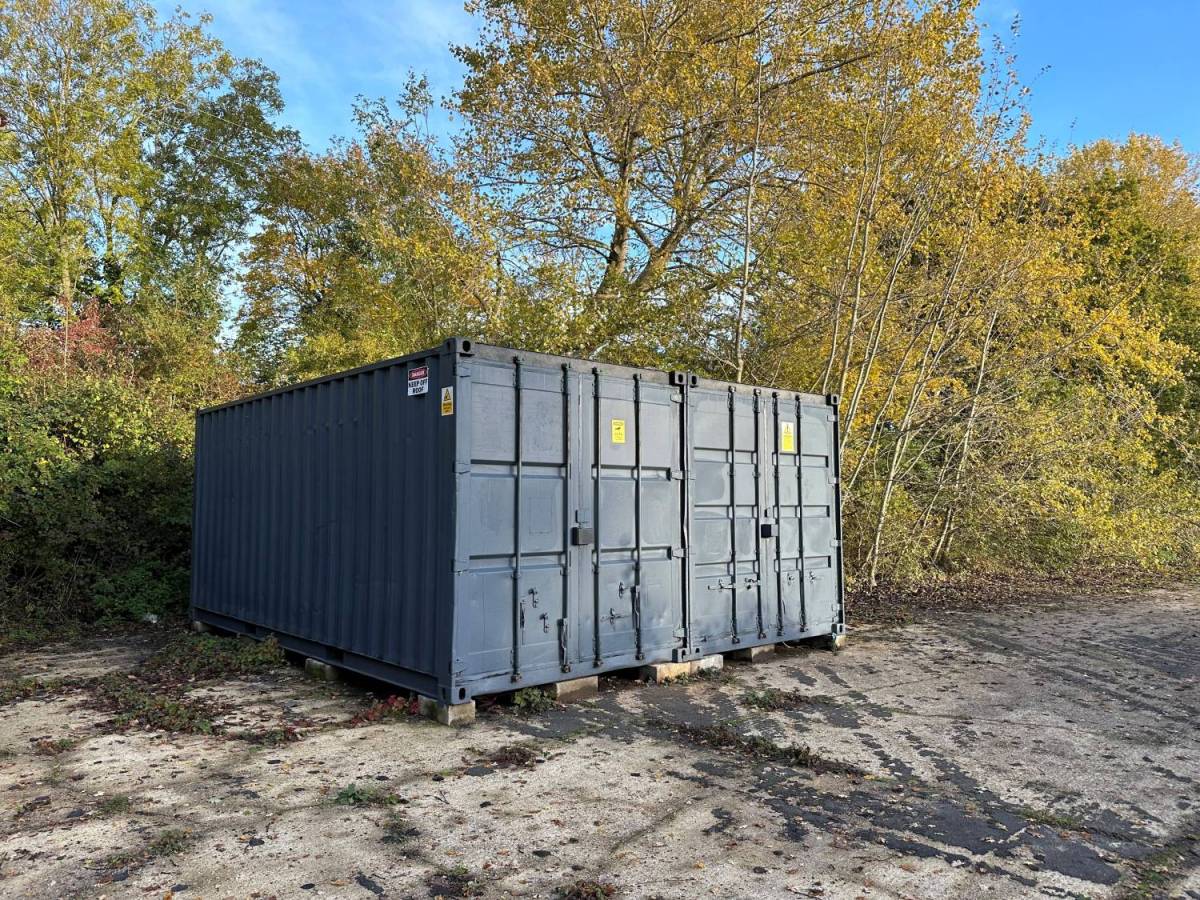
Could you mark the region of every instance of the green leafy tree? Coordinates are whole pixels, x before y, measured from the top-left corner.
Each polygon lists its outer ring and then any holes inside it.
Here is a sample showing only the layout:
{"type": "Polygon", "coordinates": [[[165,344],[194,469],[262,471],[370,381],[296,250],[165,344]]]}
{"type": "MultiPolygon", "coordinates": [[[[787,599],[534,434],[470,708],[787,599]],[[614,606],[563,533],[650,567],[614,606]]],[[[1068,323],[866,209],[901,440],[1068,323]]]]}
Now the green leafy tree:
{"type": "Polygon", "coordinates": [[[0,7],[0,302],[0,633],[12,638],[103,615],[137,615],[177,607],[186,595],[192,409],[240,389],[218,343],[231,269],[258,213],[260,182],[295,136],[271,124],[281,106],[274,75],[258,64],[234,59],[198,23],[178,14],[162,21],[150,5],[134,0],[15,0],[0,7]]]}

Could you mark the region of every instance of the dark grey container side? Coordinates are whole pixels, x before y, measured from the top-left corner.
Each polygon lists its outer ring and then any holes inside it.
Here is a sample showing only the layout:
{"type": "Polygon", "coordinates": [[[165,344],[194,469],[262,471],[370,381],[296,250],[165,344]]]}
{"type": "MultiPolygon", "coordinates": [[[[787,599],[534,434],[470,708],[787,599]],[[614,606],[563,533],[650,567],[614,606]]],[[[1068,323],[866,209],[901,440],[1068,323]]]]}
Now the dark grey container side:
{"type": "Polygon", "coordinates": [[[206,410],[197,413],[192,608],[194,619],[260,636],[274,633],[285,647],[431,695],[448,699],[451,681],[453,478],[454,417],[440,415],[439,386],[452,381],[455,353],[445,347],[206,410]],[[429,393],[407,397],[408,370],[418,364],[430,366],[429,393]]]}

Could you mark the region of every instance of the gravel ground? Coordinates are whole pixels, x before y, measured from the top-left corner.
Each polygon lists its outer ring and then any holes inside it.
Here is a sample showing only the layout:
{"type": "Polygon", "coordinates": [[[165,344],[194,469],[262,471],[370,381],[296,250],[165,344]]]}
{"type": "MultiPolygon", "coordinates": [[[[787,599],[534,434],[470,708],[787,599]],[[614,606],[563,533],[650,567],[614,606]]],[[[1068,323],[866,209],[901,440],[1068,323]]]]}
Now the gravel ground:
{"type": "MultiPolygon", "coordinates": [[[[659,686],[609,678],[595,700],[524,715],[498,704],[464,729],[448,729],[393,709],[364,716],[372,685],[315,683],[293,668],[176,688],[183,703],[212,711],[214,734],[167,733],[120,721],[79,680],[35,689],[0,706],[0,896],[29,897],[576,897],[1200,897],[1200,590],[1177,586],[1128,596],[1010,604],[997,610],[933,611],[913,625],[857,629],[843,653],[789,647],[767,662],[727,665],[721,676],[659,686]]],[[[94,679],[108,672],[130,672],[157,647],[153,635],[131,643],[109,639],[0,657],[0,683],[18,677],[94,679]]]]}

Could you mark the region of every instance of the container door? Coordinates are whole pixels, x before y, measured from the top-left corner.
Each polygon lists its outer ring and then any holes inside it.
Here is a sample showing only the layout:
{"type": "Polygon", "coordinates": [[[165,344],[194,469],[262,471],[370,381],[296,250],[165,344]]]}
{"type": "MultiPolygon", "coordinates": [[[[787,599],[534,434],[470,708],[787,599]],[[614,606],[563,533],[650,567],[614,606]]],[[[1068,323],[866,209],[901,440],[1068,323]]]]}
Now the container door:
{"type": "Polygon", "coordinates": [[[765,409],[758,396],[734,390],[692,387],[688,393],[692,482],[691,539],[689,549],[693,580],[690,593],[692,644],[701,652],[714,652],[762,633],[763,604],[768,601],[760,576],[765,546],[759,535],[764,501],[760,462],[765,440],[763,432],[765,409]],[[703,646],[716,644],[716,650],[703,646]]]}
{"type": "Polygon", "coordinates": [[[565,367],[525,365],[515,358],[511,361],[476,359],[459,366],[460,401],[469,407],[461,413],[460,433],[470,449],[465,506],[461,509],[460,540],[467,546],[465,606],[458,617],[459,643],[473,676],[510,672],[515,687],[535,676],[556,672],[568,663],[564,628],[570,617],[568,512],[572,498],[569,431],[571,427],[569,381],[565,367]]]}
{"type": "Polygon", "coordinates": [[[837,476],[836,433],[837,423],[835,407],[802,405],[800,422],[802,527],[802,544],[805,606],[807,631],[826,633],[839,618],[840,539],[837,505],[837,476]]]}
{"type": "Polygon", "coordinates": [[[645,658],[653,651],[682,645],[682,590],[682,471],[679,388],[644,380],[641,376],[607,376],[596,370],[591,376],[589,390],[582,390],[581,446],[584,462],[579,468],[577,541],[581,543],[578,571],[579,596],[576,650],[579,659],[599,665],[615,657],[645,658]]]}

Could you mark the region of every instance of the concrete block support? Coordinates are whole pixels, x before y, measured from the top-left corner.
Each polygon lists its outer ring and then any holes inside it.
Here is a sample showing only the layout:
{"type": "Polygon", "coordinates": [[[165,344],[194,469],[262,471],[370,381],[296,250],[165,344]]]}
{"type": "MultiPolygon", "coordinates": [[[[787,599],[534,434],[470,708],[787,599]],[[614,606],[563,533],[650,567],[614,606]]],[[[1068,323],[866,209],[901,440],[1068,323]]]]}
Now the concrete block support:
{"type": "Polygon", "coordinates": [[[673,662],[657,663],[643,666],[638,669],[638,677],[658,683],[662,683],[706,671],[713,671],[722,669],[724,664],[724,658],[720,653],[685,662],[673,662]]]}
{"type": "Polygon", "coordinates": [[[340,676],[339,670],[334,666],[319,660],[311,658],[306,658],[304,666],[306,675],[313,678],[329,682],[334,682],[339,680],[340,676]]]}
{"type": "Polygon", "coordinates": [[[588,676],[554,683],[547,687],[547,691],[554,700],[564,703],[577,701],[597,696],[599,681],[598,676],[588,676]]]}
{"type": "Polygon", "coordinates": [[[198,620],[193,620],[191,623],[191,629],[194,633],[201,634],[208,634],[212,633],[212,629],[208,624],[198,620]]]}
{"type": "Polygon", "coordinates": [[[767,645],[740,649],[728,652],[724,655],[730,660],[744,662],[758,662],[773,657],[776,651],[776,645],[771,644],[767,645]]]}
{"type": "Polygon", "coordinates": [[[476,706],[474,700],[456,704],[447,704],[428,697],[419,697],[419,713],[428,718],[433,719],[444,725],[453,726],[460,726],[469,724],[475,721],[476,715],[476,706]]]}
{"type": "Polygon", "coordinates": [[[846,646],[847,638],[846,633],[840,634],[832,634],[824,639],[824,646],[831,651],[838,651],[842,649],[846,646]]]}

